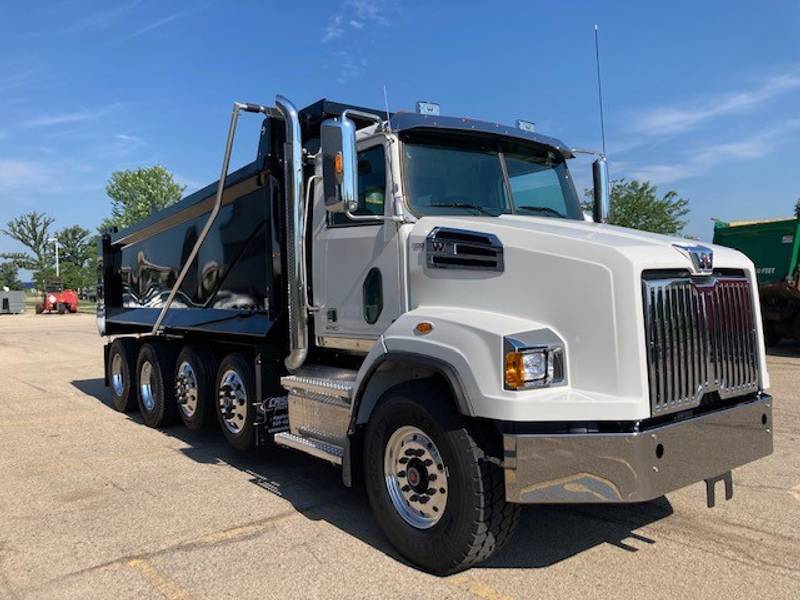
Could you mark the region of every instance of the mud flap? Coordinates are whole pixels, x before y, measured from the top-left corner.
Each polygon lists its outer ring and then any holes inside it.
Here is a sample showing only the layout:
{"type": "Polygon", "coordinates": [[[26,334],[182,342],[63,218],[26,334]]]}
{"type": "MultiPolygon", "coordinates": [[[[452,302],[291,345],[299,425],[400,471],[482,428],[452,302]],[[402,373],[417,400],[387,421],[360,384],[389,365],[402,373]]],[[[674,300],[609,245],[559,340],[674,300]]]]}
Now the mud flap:
{"type": "Polygon", "coordinates": [[[705,479],[707,500],[707,507],[712,509],[715,505],[715,490],[717,482],[724,481],[725,491],[725,500],[731,500],[733,496],[733,484],[731,470],[716,477],[705,479]]]}

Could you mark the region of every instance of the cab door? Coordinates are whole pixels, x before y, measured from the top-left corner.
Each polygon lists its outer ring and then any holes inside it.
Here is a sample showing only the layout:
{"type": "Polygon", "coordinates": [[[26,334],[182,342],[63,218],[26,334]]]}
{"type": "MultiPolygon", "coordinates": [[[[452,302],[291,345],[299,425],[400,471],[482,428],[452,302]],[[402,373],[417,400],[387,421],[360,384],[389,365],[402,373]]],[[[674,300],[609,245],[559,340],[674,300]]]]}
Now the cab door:
{"type": "MultiPolygon", "coordinates": [[[[396,224],[391,221],[355,221],[342,214],[326,213],[322,199],[318,196],[315,207],[313,266],[313,301],[319,307],[313,315],[318,346],[366,352],[401,312],[401,298],[399,258],[399,236],[396,224]]],[[[358,207],[355,215],[391,215],[390,191],[392,186],[388,143],[383,140],[371,140],[358,149],[358,207]]]]}

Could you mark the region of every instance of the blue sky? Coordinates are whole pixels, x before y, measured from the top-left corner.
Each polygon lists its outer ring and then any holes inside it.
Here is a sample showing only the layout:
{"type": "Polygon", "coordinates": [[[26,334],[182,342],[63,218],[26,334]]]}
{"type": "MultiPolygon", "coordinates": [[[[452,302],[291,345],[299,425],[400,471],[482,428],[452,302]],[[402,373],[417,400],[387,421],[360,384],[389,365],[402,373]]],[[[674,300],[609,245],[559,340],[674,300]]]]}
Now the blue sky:
{"type": "MultiPolygon", "coordinates": [[[[303,106],[323,97],[381,108],[386,84],[391,110],[412,109],[417,99],[438,100],[443,113],[513,123],[517,117],[534,120],[539,131],[559,137],[572,146],[600,146],[593,50],[593,24],[599,23],[611,175],[653,180],[662,192],[673,189],[691,201],[689,233],[709,240],[713,226],[709,218],[738,219],[789,215],[800,190],[797,174],[800,142],[800,2],[528,2],[512,3],[358,0],[311,2],[130,0],[118,2],[71,1],[24,3],[5,0],[0,23],[0,224],[28,210],[43,210],[55,216],[58,227],[78,223],[92,230],[110,210],[103,188],[111,171],[162,163],[192,190],[216,179],[233,99],[270,104],[279,92],[303,106]]],[[[252,117],[240,128],[235,162],[242,165],[255,155],[258,123],[252,117]]],[[[572,167],[579,184],[589,184],[589,163],[576,161],[572,167]]],[[[0,235],[0,251],[18,250],[15,243],[0,235]]]]}

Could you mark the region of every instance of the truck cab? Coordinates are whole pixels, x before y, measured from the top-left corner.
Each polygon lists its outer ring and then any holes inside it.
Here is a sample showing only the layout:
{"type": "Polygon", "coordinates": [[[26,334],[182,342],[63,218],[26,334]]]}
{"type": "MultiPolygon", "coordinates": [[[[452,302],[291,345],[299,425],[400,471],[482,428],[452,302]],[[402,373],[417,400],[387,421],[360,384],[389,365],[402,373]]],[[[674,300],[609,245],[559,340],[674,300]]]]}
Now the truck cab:
{"type": "Polygon", "coordinates": [[[106,370],[115,405],[126,411],[138,405],[149,425],[160,426],[170,414],[179,414],[191,428],[210,414],[236,448],[270,443],[299,450],[341,466],[345,485],[364,484],[377,520],[392,543],[412,562],[435,573],[450,573],[477,563],[499,549],[512,532],[522,503],[625,503],[647,501],[690,484],[705,480],[709,506],[715,503],[715,483],[724,481],[726,498],[732,497],[732,469],[772,453],[772,419],[757,290],[752,262],[735,250],[607,225],[608,181],[604,155],[594,163],[594,218],[584,216],[568,164],[578,151],[531,129],[427,113],[394,113],[321,101],[300,111],[280,96],[275,107],[236,104],[215,202],[210,187],[132,230],[109,233],[102,242],[100,334],[119,336],[106,348],[106,370]],[[258,161],[229,177],[227,170],[238,111],[265,114],[258,161]]]}

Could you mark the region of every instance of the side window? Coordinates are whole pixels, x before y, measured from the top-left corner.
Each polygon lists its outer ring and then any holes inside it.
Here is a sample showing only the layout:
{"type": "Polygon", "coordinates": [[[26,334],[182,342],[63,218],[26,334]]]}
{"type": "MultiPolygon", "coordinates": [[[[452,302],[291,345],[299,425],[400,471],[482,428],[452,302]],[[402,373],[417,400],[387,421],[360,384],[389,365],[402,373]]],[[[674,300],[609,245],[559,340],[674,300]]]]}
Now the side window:
{"type": "MultiPolygon", "coordinates": [[[[354,214],[359,215],[383,215],[386,190],[386,166],[384,145],[379,145],[358,153],[358,207],[354,214]]],[[[331,214],[331,225],[345,225],[354,223],[343,214],[331,214]]]]}
{"type": "Polygon", "coordinates": [[[368,324],[372,324],[376,323],[383,309],[383,299],[382,276],[380,270],[374,267],[369,272],[365,279],[362,290],[363,296],[363,315],[365,320],[368,324]]]}

